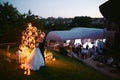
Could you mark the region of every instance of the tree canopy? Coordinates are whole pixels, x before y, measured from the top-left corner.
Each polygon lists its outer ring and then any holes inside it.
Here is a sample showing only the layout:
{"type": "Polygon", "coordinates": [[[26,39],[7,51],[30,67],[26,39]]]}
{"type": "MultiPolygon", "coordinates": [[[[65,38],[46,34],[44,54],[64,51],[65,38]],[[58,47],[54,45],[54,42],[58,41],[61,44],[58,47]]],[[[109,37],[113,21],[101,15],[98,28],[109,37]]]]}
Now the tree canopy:
{"type": "Polygon", "coordinates": [[[19,41],[20,39],[20,35],[22,31],[26,28],[27,24],[27,23],[31,22],[31,23],[39,28],[43,28],[43,21],[44,21],[43,19],[39,19],[38,16],[32,14],[32,13],[29,9],[28,13],[21,14],[17,9],[13,7],[13,5],[8,3],[8,2],[1,4],[0,2],[0,26],[1,24],[0,29],[0,37],[2,37],[2,40],[1,38],[0,42],[12,42],[19,41]]]}
{"type": "Polygon", "coordinates": [[[92,24],[92,19],[90,17],[84,16],[76,16],[78,17],[74,17],[72,24],[77,27],[79,26],[80,27],[90,27],[92,24]]]}

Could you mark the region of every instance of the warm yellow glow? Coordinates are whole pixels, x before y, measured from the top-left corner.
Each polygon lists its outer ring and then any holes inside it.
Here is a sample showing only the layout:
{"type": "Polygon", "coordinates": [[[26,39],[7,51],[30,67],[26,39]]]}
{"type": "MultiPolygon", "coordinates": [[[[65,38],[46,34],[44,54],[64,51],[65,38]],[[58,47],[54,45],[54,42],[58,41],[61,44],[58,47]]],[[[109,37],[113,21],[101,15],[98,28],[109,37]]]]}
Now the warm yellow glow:
{"type": "Polygon", "coordinates": [[[31,29],[32,28],[32,24],[30,23],[28,23],[28,28],[31,29]]]}
{"type": "Polygon", "coordinates": [[[20,69],[24,69],[24,66],[23,65],[19,66],[22,68],[20,69]]]}
{"type": "Polygon", "coordinates": [[[28,69],[28,71],[27,75],[30,75],[30,69],[28,69]]]}
{"type": "Polygon", "coordinates": [[[56,61],[56,59],[54,58],[51,60],[56,61]]]}
{"type": "Polygon", "coordinates": [[[20,59],[19,58],[20,61],[19,62],[21,63],[21,67],[20,65],[21,69],[24,69],[24,74],[26,75],[30,75],[30,69],[23,66],[22,64],[24,64],[29,56],[30,56],[31,51],[33,50],[36,45],[36,37],[40,36],[38,37],[40,37],[40,42],[42,42],[44,37],[45,37],[45,33],[40,30],[36,30],[38,29],[34,26],[33,27],[31,23],[28,23],[28,25],[26,29],[27,30],[22,32],[22,36],[21,45],[20,43],[19,48],[21,52],[19,55],[20,59]]]}
{"type": "Polygon", "coordinates": [[[42,38],[46,35],[45,34],[44,32],[41,32],[41,36],[42,38]]]}
{"type": "Polygon", "coordinates": [[[53,57],[53,53],[49,51],[48,51],[46,48],[44,52],[45,60],[56,61],[56,58],[53,57]]]}
{"type": "Polygon", "coordinates": [[[24,71],[25,76],[27,73],[27,71],[24,71]]]}
{"type": "Polygon", "coordinates": [[[25,39],[25,36],[22,36],[23,39],[25,39]]]}
{"type": "Polygon", "coordinates": [[[24,74],[29,76],[30,74],[30,69],[29,68],[25,68],[24,74]]]}
{"type": "Polygon", "coordinates": [[[30,69],[25,67],[23,65],[19,66],[22,67],[20,68],[24,70],[24,74],[29,76],[31,74],[31,70],[30,69]]]}

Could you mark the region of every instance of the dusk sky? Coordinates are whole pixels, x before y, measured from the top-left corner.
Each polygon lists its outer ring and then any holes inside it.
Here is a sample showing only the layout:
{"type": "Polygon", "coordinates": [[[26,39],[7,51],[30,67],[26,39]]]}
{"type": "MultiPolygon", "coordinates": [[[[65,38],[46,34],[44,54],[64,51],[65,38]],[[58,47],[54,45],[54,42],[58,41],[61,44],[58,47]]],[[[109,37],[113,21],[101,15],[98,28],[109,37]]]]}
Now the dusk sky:
{"type": "Polygon", "coordinates": [[[38,15],[44,18],[50,17],[54,17],[58,18],[56,17],[72,18],[76,16],[85,16],[94,17],[92,18],[97,17],[103,17],[99,10],[99,6],[105,2],[109,0],[0,0],[1,3],[6,2],[8,2],[13,5],[13,7],[17,8],[17,9],[21,14],[26,13],[28,13],[28,10],[31,10],[32,14],[38,15]]]}

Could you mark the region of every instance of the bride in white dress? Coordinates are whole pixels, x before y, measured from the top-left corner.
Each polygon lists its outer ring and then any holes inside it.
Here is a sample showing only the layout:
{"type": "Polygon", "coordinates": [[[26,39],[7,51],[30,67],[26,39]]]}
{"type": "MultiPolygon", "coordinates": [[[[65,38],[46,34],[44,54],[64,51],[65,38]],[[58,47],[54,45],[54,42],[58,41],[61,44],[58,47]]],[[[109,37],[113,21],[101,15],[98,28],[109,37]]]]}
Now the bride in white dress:
{"type": "Polygon", "coordinates": [[[36,41],[36,46],[35,47],[28,58],[27,59],[25,63],[25,64],[22,65],[26,68],[28,68],[32,70],[39,70],[41,66],[44,66],[45,65],[44,60],[44,59],[40,50],[38,46],[40,42],[41,40],[42,42],[41,38],[37,38],[36,41]]]}

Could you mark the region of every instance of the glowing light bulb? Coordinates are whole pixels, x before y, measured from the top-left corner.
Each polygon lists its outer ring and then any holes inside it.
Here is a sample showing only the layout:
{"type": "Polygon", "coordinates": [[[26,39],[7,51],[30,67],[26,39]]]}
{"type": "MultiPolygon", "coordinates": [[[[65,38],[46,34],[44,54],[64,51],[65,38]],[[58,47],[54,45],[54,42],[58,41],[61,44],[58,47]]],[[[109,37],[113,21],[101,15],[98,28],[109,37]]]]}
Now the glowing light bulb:
{"type": "Polygon", "coordinates": [[[24,71],[25,76],[27,73],[27,71],[24,71]]]}
{"type": "Polygon", "coordinates": [[[25,36],[22,36],[23,39],[25,39],[25,36]]]}
{"type": "Polygon", "coordinates": [[[19,66],[21,67],[21,69],[25,68],[22,66],[24,65],[19,66]]]}
{"type": "Polygon", "coordinates": [[[30,69],[28,69],[28,70],[27,73],[28,71],[27,75],[30,75],[30,69]]]}
{"type": "Polygon", "coordinates": [[[56,59],[54,58],[51,60],[56,61],[56,59]]]}

